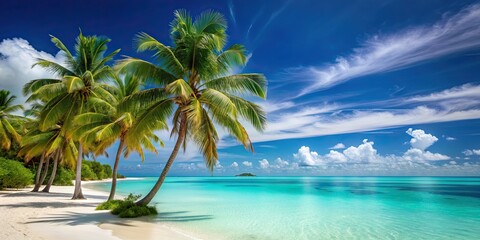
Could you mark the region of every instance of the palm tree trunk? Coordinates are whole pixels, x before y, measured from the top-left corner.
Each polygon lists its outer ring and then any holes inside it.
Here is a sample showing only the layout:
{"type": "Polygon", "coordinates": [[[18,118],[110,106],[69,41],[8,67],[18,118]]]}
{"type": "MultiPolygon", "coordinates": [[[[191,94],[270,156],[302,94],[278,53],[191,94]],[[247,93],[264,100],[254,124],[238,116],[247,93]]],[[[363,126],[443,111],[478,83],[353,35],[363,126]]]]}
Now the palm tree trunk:
{"type": "Polygon", "coordinates": [[[36,174],[35,181],[35,185],[33,190],[31,191],[34,192],[38,192],[38,191],[41,186],[40,180],[40,176],[42,172],[43,165],[45,157],[45,152],[43,152],[41,156],[40,161],[36,174]]]}
{"type": "Polygon", "coordinates": [[[55,155],[53,167],[52,172],[49,179],[47,184],[45,188],[41,191],[43,192],[47,192],[48,193],[51,186],[52,185],[55,178],[58,164],[59,159],[61,154],[60,155],[60,150],[57,150],[56,154],[55,155]]]}
{"type": "Polygon", "coordinates": [[[124,146],[124,139],[123,135],[120,139],[120,143],[117,152],[114,165],[112,177],[112,182],[111,189],[109,197],[107,201],[113,200],[115,195],[117,178],[118,164],[119,164],[120,156],[124,146]]]}
{"type": "Polygon", "coordinates": [[[36,190],[37,193],[39,189],[45,180],[47,174],[49,169],[50,157],[47,157],[46,163],[43,171],[39,181],[37,185],[39,187],[33,190],[36,190]]]}
{"type": "Polygon", "coordinates": [[[83,148],[81,143],[79,143],[78,146],[78,153],[76,167],[76,171],[75,188],[74,193],[72,197],[72,200],[82,199],[86,199],[83,195],[81,187],[81,176],[82,160],[83,156],[82,151],[83,153],[83,148]]]}
{"type": "Polygon", "coordinates": [[[159,178],[150,192],[142,199],[135,203],[139,206],[142,205],[148,205],[156,194],[160,188],[164,181],[169,170],[175,159],[182,144],[183,143],[186,136],[186,117],[185,113],[182,113],[181,121],[179,131],[178,138],[173,150],[159,178]]]}

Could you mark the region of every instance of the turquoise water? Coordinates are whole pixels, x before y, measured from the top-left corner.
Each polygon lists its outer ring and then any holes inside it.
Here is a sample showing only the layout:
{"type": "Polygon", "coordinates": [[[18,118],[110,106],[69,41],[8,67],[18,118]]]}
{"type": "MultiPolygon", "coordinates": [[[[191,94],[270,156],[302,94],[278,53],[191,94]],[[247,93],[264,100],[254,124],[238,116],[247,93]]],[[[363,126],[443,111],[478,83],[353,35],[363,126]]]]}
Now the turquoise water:
{"type": "MultiPolygon", "coordinates": [[[[169,177],[155,199],[160,214],[155,219],[207,239],[397,239],[480,239],[480,178],[408,177],[215,177],[169,177]]],[[[146,178],[141,180],[120,181],[117,188],[119,194],[126,195],[131,192],[145,194],[153,185],[157,178],[146,178]]],[[[111,184],[99,183],[93,187],[103,190],[109,190],[111,184]]]]}

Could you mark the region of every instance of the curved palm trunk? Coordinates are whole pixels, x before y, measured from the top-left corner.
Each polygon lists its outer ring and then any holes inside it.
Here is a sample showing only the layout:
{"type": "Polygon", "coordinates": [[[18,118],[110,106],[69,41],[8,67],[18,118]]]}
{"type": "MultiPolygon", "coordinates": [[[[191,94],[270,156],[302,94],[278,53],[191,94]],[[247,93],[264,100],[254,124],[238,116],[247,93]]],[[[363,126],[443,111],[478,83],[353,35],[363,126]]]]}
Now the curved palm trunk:
{"type": "Polygon", "coordinates": [[[40,176],[42,172],[43,165],[45,157],[45,152],[43,152],[41,156],[39,165],[37,169],[35,180],[35,185],[33,190],[31,191],[34,192],[38,192],[39,188],[41,187],[40,176]]]}
{"type": "Polygon", "coordinates": [[[47,184],[45,188],[41,191],[43,192],[47,192],[48,193],[51,186],[52,185],[56,175],[58,163],[59,159],[61,154],[60,155],[60,150],[57,150],[57,153],[55,155],[53,167],[52,172],[49,179],[47,184]]]}
{"type": "Polygon", "coordinates": [[[124,146],[124,140],[123,135],[120,139],[120,143],[117,152],[114,165],[112,177],[112,184],[110,194],[108,198],[108,201],[113,200],[115,195],[117,178],[118,166],[120,158],[121,153],[124,146]]]}
{"type": "Polygon", "coordinates": [[[136,201],[136,205],[145,205],[149,204],[160,188],[163,183],[170,168],[174,161],[183,142],[185,138],[186,134],[186,115],[182,112],[182,117],[180,125],[178,138],[173,150],[159,178],[150,192],[142,199],[137,202],[136,201]]]}
{"type": "Polygon", "coordinates": [[[38,187],[39,188],[34,188],[34,192],[38,192],[38,191],[45,180],[49,169],[50,157],[47,157],[46,163],[43,171],[39,181],[37,185],[38,187]]]}
{"type": "Polygon", "coordinates": [[[82,199],[86,199],[83,195],[81,187],[81,175],[82,161],[83,155],[82,157],[83,151],[82,147],[83,148],[81,143],[79,143],[78,148],[78,153],[76,167],[76,171],[75,188],[74,193],[72,197],[72,200],[82,199]]]}

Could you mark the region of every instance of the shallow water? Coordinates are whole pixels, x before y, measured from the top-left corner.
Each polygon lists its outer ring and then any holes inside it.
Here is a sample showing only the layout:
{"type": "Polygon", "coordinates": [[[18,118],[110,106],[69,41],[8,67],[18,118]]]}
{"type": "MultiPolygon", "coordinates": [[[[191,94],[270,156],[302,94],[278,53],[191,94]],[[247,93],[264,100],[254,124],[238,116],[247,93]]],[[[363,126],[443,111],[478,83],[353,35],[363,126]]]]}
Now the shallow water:
{"type": "MultiPolygon", "coordinates": [[[[208,239],[402,239],[480,239],[480,178],[416,177],[169,177],[154,200],[160,213],[156,219],[208,239]]],[[[145,195],[155,183],[156,178],[146,178],[139,180],[119,181],[117,188],[119,194],[126,195],[131,192],[145,195]]],[[[97,183],[94,188],[109,191],[110,183],[97,183]]]]}

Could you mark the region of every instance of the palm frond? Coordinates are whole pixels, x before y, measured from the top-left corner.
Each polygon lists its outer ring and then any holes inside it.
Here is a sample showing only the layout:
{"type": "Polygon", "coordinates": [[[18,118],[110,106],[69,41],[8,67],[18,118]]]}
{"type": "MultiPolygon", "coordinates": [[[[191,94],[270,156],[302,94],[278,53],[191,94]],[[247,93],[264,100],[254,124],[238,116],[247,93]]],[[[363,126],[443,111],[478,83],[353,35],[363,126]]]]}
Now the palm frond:
{"type": "Polygon", "coordinates": [[[253,127],[258,131],[262,132],[265,128],[267,123],[266,114],[264,110],[258,105],[239,97],[231,95],[228,95],[229,97],[236,107],[237,110],[241,117],[252,124],[253,127]]]}
{"type": "Polygon", "coordinates": [[[267,83],[265,77],[261,74],[239,74],[235,75],[227,76],[210,80],[205,82],[201,87],[212,88],[223,92],[234,93],[242,93],[240,94],[249,93],[264,99],[266,98],[266,85],[267,83]]]}
{"type": "Polygon", "coordinates": [[[127,58],[117,61],[114,69],[121,73],[129,73],[134,75],[140,78],[144,81],[153,83],[161,85],[165,85],[170,83],[174,81],[179,78],[166,71],[161,68],[156,66],[153,64],[143,60],[134,58],[127,57],[127,58]]]}
{"type": "Polygon", "coordinates": [[[182,65],[176,57],[170,47],[168,47],[163,44],[159,42],[154,38],[146,33],[143,32],[136,35],[135,42],[137,47],[137,51],[141,52],[146,51],[155,51],[154,57],[162,63],[159,63],[174,74],[172,75],[181,76],[185,73],[182,65]]]}
{"type": "Polygon", "coordinates": [[[222,70],[222,72],[226,72],[234,67],[240,66],[244,66],[245,65],[247,60],[246,55],[246,50],[244,46],[239,44],[235,44],[230,47],[221,53],[217,56],[217,61],[219,66],[222,70]]]}
{"type": "Polygon", "coordinates": [[[33,80],[24,85],[23,90],[23,94],[26,95],[36,92],[37,90],[45,85],[47,85],[55,83],[61,83],[62,81],[58,79],[35,79],[37,80],[33,80]]]}
{"type": "Polygon", "coordinates": [[[49,71],[54,74],[56,74],[59,76],[63,76],[68,75],[72,76],[76,74],[75,73],[61,65],[55,62],[48,60],[39,58],[36,63],[32,65],[32,68],[36,66],[39,66],[49,71]]]}

